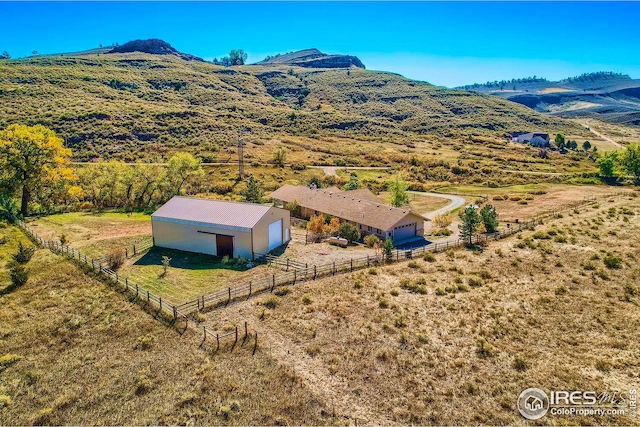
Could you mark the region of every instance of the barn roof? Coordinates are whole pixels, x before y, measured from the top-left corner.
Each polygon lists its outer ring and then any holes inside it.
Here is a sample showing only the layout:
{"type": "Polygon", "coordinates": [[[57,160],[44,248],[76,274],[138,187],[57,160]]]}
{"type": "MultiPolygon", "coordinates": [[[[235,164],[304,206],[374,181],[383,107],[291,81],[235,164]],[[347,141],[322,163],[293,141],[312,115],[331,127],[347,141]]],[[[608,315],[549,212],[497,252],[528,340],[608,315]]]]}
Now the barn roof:
{"type": "Polygon", "coordinates": [[[422,216],[411,211],[407,208],[395,208],[382,203],[358,198],[350,191],[333,192],[328,189],[311,189],[305,186],[284,185],[271,194],[272,198],[288,202],[297,201],[303,207],[382,230],[388,230],[408,215],[413,215],[419,220],[425,220],[422,216]]]}
{"type": "Polygon", "coordinates": [[[272,207],[259,204],[216,200],[190,197],[175,196],[152,214],[152,219],[208,226],[214,226],[218,225],[227,228],[237,229],[243,231],[249,231],[272,207]]]}

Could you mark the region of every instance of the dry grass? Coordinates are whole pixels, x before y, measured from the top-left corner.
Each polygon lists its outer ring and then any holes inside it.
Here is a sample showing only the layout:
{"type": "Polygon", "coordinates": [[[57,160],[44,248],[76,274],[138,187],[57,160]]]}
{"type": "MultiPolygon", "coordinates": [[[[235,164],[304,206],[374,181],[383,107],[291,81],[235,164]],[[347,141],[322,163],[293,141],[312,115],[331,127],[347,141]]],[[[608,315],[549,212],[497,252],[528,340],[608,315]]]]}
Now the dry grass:
{"type": "MultiPolygon", "coordinates": [[[[32,271],[30,281],[24,286],[0,298],[0,356],[14,354],[0,376],[0,391],[2,406],[0,410],[0,425],[64,425],[259,425],[322,424],[331,423],[329,405],[318,398],[294,376],[290,367],[283,367],[264,350],[252,356],[249,346],[223,351],[217,354],[198,348],[202,336],[189,332],[182,336],[103,283],[85,276],[79,268],[46,250],[40,249],[26,266],[32,271]]],[[[14,239],[25,239],[15,229],[2,229],[10,238],[9,246],[0,246],[2,257],[13,250],[14,239]]],[[[5,281],[5,268],[0,264],[0,277],[5,281]]]]}
{"type": "MultiPolygon", "coordinates": [[[[264,310],[259,298],[212,312],[207,323],[213,328],[245,318],[258,320],[257,328],[270,352],[292,367],[314,393],[334,400],[338,414],[375,424],[525,424],[515,407],[518,394],[527,387],[579,390],[627,389],[637,386],[640,363],[635,355],[640,351],[640,314],[637,284],[640,274],[637,263],[640,229],[640,198],[602,203],[596,208],[588,207],[516,237],[490,244],[482,253],[462,251],[436,255],[436,262],[405,263],[294,286],[289,294],[282,296],[273,310],[264,310]],[[621,269],[607,268],[604,262],[608,252],[623,261],[621,269]],[[427,294],[412,291],[424,285],[427,294]],[[584,269],[587,262],[593,269],[584,269]]],[[[542,421],[551,424],[638,424],[637,420],[623,417],[567,417],[547,415],[542,421]]]]}

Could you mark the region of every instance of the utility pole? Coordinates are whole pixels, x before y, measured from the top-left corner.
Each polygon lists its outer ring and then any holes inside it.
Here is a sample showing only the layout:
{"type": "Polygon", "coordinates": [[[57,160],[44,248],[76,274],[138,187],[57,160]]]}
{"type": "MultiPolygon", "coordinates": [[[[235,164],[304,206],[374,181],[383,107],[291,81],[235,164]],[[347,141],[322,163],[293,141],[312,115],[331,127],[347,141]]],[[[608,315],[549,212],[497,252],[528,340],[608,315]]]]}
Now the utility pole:
{"type": "Polygon", "coordinates": [[[244,140],[244,135],[243,137],[244,129],[239,127],[238,132],[238,154],[239,174],[239,178],[241,179],[245,176],[244,171],[243,147],[245,145],[244,140]]]}

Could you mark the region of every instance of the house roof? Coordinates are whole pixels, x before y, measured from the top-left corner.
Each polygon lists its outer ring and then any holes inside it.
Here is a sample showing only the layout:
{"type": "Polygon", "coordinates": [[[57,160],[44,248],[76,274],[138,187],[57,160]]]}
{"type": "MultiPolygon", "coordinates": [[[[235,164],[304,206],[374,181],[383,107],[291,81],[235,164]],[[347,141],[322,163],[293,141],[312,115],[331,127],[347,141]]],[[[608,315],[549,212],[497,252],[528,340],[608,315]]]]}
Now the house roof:
{"type": "Polygon", "coordinates": [[[222,228],[233,229],[244,231],[249,231],[272,207],[259,204],[216,200],[190,197],[175,196],[152,214],[152,219],[208,226],[222,226],[222,228]]]}
{"type": "Polygon", "coordinates": [[[311,189],[305,186],[284,185],[271,194],[272,198],[288,202],[297,201],[300,206],[347,220],[383,230],[389,230],[397,223],[408,215],[414,216],[420,220],[425,220],[425,218],[405,208],[395,208],[382,203],[359,198],[351,191],[332,192],[327,189],[311,189]]]}

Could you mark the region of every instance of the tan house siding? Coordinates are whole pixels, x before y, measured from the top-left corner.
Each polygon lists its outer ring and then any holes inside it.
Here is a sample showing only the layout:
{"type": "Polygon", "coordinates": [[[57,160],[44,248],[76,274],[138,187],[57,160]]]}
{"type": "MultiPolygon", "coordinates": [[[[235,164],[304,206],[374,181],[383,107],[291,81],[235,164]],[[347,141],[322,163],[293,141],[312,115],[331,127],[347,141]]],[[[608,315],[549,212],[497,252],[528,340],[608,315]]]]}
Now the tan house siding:
{"type": "Polygon", "coordinates": [[[283,219],[282,236],[282,240],[285,244],[290,238],[290,216],[289,211],[274,207],[257,222],[253,230],[253,249],[254,253],[262,254],[266,254],[268,251],[269,238],[268,233],[269,225],[278,220],[283,219]]]}

